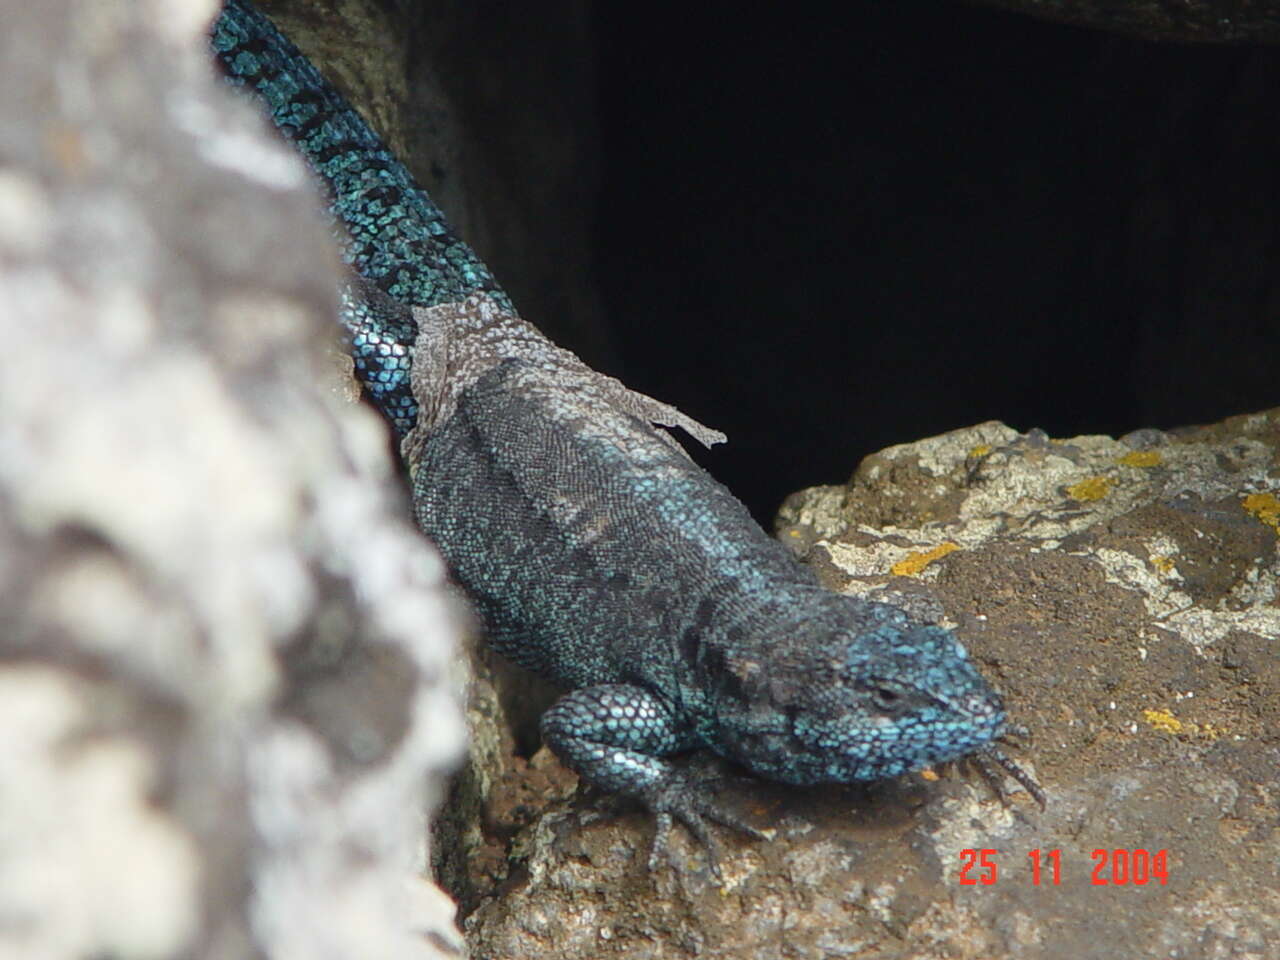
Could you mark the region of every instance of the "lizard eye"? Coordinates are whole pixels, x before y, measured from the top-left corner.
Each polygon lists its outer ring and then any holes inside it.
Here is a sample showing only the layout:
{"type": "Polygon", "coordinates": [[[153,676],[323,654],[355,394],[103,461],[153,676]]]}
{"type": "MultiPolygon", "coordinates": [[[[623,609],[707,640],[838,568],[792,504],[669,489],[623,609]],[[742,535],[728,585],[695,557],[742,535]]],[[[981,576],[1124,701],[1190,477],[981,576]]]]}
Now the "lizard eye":
{"type": "Polygon", "coordinates": [[[871,689],[871,697],[877,708],[887,713],[897,713],[903,705],[903,696],[897,691],[888,687],[878,686],[871,689]]]}

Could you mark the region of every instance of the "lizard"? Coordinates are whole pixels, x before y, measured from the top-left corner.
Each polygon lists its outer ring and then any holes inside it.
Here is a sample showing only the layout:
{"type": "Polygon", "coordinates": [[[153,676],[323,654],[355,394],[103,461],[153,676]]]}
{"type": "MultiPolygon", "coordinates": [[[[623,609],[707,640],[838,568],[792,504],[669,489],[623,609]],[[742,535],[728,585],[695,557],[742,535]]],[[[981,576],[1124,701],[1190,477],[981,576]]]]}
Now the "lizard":
{"type": "Polygon", "coordinates": [[[640,800],[657,818],[649,869],[664,856],[677,821],[707,848],[711,872],[720,875],[710,821],[761,836],[673,757],[706,748],[759,777],[793,785],[876,781],[951,761],[970,761],[995,785],[1003,770],[1044,806],[1041,786],[999,744],[1026,732],[1010,723],[1002,699],[977,670],[955,633],[891,605],[829,591],[780,543],[765,533],[731,492],[695,463],[664,427],[679,427],[708,447],[723,435],[593,369],[522,319],[477,254],[451,231],[442,213],[343,96],[248,0],[227,0],[212,32],[214,53],[229,81],[257,93],[280,131],[295,143],[319,180],[350,275],[343,283],[341,318],[358,377],[396,435],[410,477],[414,516],[474,605],[493,649],[567,689],[540,719],[541,735],[554,754],[588,783],[640,800]]]}

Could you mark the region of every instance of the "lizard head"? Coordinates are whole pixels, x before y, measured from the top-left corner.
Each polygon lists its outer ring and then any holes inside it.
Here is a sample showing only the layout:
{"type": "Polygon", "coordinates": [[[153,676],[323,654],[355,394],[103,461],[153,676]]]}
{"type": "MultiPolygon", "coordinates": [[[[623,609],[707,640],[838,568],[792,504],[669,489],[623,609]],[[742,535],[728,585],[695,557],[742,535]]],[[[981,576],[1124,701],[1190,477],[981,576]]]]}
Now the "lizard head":
{"type": "Polygon", "coordinates": [[[726,754],[763,777],[797,784],[864,781],[890,777],[971,754],[1002,734],[1006,717],[1001,698],[984,680],[951,630],[911,623],[899,609],[857,601],[842,617],[818,616],[799,625],[787,638],[727,660],[715,698],[718,742],[726,754]]]}

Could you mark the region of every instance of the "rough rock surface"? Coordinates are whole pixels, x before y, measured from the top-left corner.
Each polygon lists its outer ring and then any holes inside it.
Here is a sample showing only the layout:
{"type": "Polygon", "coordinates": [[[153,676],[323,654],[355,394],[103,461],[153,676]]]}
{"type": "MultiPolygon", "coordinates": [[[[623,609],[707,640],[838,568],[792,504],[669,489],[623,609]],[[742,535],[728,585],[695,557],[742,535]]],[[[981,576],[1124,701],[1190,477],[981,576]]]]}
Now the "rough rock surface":
{"type": "Polygon", "coordinates": [[[712,885],[702,853],[688,840],[677,847],[677,870],[649,876],[644,868],[653,825],[640,811],[613,811],[594,797],[574,797],[553,763],[536,756],[524,781],[545,796],[546,812],[530,817],[528,794],[519,815],[533,824],[517,835],[506,883],[466,921],[476,957],[817,957],[932,958],[1173,956],[1190,958],[1274,956],[1280,942],[1279,832],[1280,693],[1280,409],[1201,428],[1059,441],[992,422],[883,451],[865,459],[847,487],[815,488],[793,496],[782,510],[779,532],[837,590],[890,599],[956,628],[1032,738],[1023,753],[1050,795],[1043,812],[1020,790],[1003,807],[980,779],[926,774],[870,788],[790,789],[748,782],[733,792],[745,815],[777,832],[769,843],[723,835],[729,852],[724,889],[712,885]],[[1141,851],[1166,851],[1166,881],[1133,882],[1141,851]],[[960,881],[966,850],[989,850],[998,872],[989,885],[980,862],[960,881]],[[1041,884],[1032,884],[1030,852],[1044,851],[1041,884]],[[1050,850],[1060,850],[1061,883],[1051,883],[1050,850]]]}
{"type": "Polygon", "coordinates": [[[972,3],[982,3],[1058,22],[1117,32],[1129,33],[1155,40],[1189,42],[1280,43],[1280,3],[1275,0],[1142,0],[967,0],[972,3]]]}
{"type": "Polygon", "coordinates": [[[418,877],[425,860],[425,813],[462,748],[462,716],[450,667],[456,629],[439,560],[413,531],[382,427],[371,412],[340,400],[340,375],[323,349],[333,328],[336,258],[299,161],[214,78],[204,44],[213,1],[54,0],[7,6],[0,38],[0,396],[0,780],[0,957],[440,957],[461,950],[448,898],[418,877]]]}

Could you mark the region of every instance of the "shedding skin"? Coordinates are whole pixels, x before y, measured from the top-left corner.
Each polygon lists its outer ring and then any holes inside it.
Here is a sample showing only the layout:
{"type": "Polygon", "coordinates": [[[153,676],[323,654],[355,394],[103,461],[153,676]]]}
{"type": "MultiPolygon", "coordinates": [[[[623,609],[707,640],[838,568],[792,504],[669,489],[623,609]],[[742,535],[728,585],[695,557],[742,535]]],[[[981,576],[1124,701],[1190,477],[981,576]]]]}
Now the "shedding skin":
{"type": "Polygon", "coordinates": [[[899,608],[831,593],[758,526],[734,495],[694,463],[664,427],[678,427],[706,446],[725,439],[677,410],[593,370],[520,318],[488,270],[361,118],[272,24],[244,0],[228,0],[212,31],[215,55],[231,82],[255,92],[280,130],[298,146],[322,185],[350,274],[343,282],[342,322],[362,386],[396,431],[413,483],[413,509],[421,529],[437,544],[480,615],[492,647],[568,690],[542,717],[542,736],[557,756],[593,785],[636,798],[655,813],[658,829],[649,865],[663,861],[674,821],[682,822],[710,851],[710,869],[719,876],[712,821],[763,837],[715,799],[713,786],[670,759],[693,749],[709,749],[765,779],[799,785],[877,780],[950,761],[969,762],[995,784],[1007,773],[1043,805],[1044,791],[998,745],[1021,731],[1008,723],[1003,704],[951,631],[916,621],[899,608]]]}

